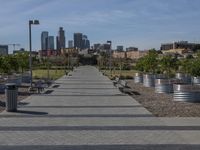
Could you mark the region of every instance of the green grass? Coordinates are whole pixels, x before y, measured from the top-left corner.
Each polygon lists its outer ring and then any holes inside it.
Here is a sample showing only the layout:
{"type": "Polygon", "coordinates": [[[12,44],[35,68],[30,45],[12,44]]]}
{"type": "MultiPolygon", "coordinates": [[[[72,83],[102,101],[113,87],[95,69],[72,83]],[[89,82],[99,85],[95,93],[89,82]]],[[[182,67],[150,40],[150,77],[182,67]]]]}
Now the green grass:
{"type": "Polygon", "coordinates": [[[111,70],[102,70],[102,72],[104,72],[106,76],[107,76],[111,79],[116,76],[118,76],[119,78],[120,75],[125,78],[132,78],[137,71],[135,70],[121,70],[123,71],[117,70],[113,70],[111,74],[110,71],[111,70]]]}
{"type": "MultiPolygon", "coordinates": [[[[48,78],[48,71],[44,69],[35,69],[37,70],[33,70],[33,78],[48,78]]],[[[55,80],[63,76],[64,74],[65,76],[65,71],[63,70],[51,70],[50,68],[49,73],[49,75],[50,79],[55,80]]]]}

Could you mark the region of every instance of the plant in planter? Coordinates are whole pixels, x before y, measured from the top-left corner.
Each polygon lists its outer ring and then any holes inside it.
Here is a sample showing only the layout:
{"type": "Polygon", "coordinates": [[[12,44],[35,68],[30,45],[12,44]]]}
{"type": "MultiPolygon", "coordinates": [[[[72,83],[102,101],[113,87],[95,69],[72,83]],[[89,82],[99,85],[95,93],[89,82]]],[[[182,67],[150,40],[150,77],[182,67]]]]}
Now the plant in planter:
{"type": "Polygon", "coordinates": [[[193,77],[194,75],[193,79],[193,83],[196,84],[200,84],[200,58],[196,58],[198,59],[194,60],[191,66],[191,72],[190,72],[193,77]]]}
{"type": "Polygon", "coordinates": [[[172,57],[171,55],[166,55],[162,57],[159,62],[161,70],[162,73],[166,74],[169,79],[173,74],[173,71],[176,70],[177,66],[177,59],[172,57]]]}
{"type": "Polygon", "coordinates": [[[173,85],[170,79],[169,79],[172,73],[172,71],[176,65],[175,64],[176,62],[174,58],[170,55],[165,55],[159,60],[159,64],[161,75],[157,76],[157,78],[155,80],[155,92],[158,93],[172,93],[173,91],[173,85]]]}
{"type": "Polygon", "coordinates": [[[179,62],[179,71],[180,72],[176,73],[176,78],[180,80],[184,83],[192,84],[191,83],[191,75],[190,77],[191,71],[191,67],[193,63],[193,59],[189,59],[187,58],[185,59],[184,59],[180,61],[179,62]]]}
{"type": "Polygon", "coordinates": [[[149,73],[150,74],[145,74],[143,77],[143,83],[145,87],[154,87],[155,85],[155,75],[158,64],[158,54],[156,50],[152,49],[151,51],[150,49],[148,55],[145,56],[143,62],[144,60],[143,64],[144,62],[144,71],[149,73]]]}

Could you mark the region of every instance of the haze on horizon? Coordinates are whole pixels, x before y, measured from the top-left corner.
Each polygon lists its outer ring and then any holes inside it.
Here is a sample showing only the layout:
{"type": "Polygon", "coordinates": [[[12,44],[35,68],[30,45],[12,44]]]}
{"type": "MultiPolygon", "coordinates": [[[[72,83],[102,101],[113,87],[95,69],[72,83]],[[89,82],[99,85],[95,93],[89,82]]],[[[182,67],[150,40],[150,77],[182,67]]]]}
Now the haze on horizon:
{"type": "Polygon", "coordinates": [[[66,33],[66,43],[73,38],[73,32],[81,32],[87,35],[92,44],[101,42],[102,43],[112,39],[114,49],[118,45],[124,45],[125,47],[132,46],[138,47],[140,50],[154,48],[159,49],[161,43],[183,40],[187,40],[193,42],[200,42],[200,28],[199,26],[200,22],[199,18],[200,14],[200,0],[141,0],[63,0],[0,0],[1,4],[0,15],[0,44],[19,43],[26,49],[28,49],[28,20],[32,19],[36,19],[40,20],[40,26],[32,26],[33,40],[33,49],[40,49],[40,35],[42,31],[48,31],[50,35],[56,36],[59,28],[61,25],[63,27],[66,33]]]}

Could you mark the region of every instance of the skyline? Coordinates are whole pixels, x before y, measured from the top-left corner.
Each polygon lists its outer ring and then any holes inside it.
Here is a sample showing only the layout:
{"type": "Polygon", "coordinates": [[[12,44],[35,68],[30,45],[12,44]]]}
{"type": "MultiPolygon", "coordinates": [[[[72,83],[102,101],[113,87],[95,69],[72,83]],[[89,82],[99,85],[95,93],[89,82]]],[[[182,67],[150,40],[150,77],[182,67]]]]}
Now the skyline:
{"type": "Polygon", "coordinates": [[[104,43],[108,40],[112,40],[114,49],[117,45],[124,45],[125,47],[134,46],[142,50],[153,48],[159,49],[161,43],[183,40],[194,42],[200,42],[200,29],[199,25],[200,21],[198,18],[200,14],[200,11],[198,7],[200,4],[200,0],[175,0],[171,1],[157,0],[108,0],[110,1],[102,0],[103,1],[95,0],[46,0],[8,0],[6,1],[0,0],[3,5],[0,11],[0,44],[5,44],[20,43],[22,47],[28,50],[28,20],[37,19],[41,22],[39,26],[32,26],[32,39],[33,49],[40,49],[41,45],[40,41],[41,31],[48,31],[50,35],[56,36],[60,26],[65,29],[66,42],[73,39],[73,33],[78,32],[85,33],[89,38],[92,44],[97,43],[104,43]]]}

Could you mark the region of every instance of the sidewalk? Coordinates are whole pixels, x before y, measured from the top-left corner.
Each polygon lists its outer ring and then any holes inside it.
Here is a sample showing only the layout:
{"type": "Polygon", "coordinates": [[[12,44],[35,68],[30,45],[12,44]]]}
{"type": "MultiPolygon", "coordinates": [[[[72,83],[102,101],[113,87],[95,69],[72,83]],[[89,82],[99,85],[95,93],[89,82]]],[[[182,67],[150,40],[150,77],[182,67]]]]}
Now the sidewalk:
{"type": "Polygon", "coordinates": [[[155,117],[130,96],[122,94],[112,83],[109,79],[101,74],[96,68],[89,66],[76,68],[71,74],[73,76],[64,76],[58,80],[52,87],[48,89],[47,94],[33,95],[24,100],[20,105],[17,113],[10,113],[4,112],[0,114],[0,149],[8,150],[12,149],[19,150],[44,150],[48,149],[55,150],[88,150],[92,149],[99,150],[127,150],[138,149],[142,150],[171,149],[200,149],[200,118],[157,118],[155,117]]]}

